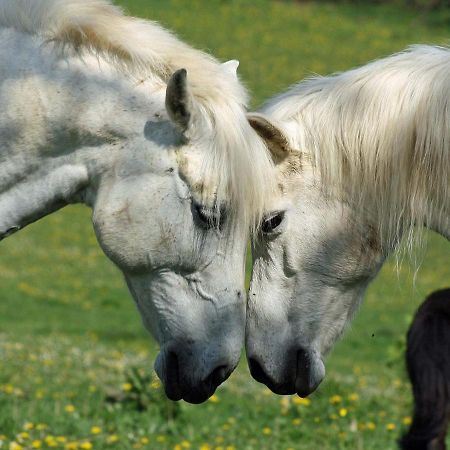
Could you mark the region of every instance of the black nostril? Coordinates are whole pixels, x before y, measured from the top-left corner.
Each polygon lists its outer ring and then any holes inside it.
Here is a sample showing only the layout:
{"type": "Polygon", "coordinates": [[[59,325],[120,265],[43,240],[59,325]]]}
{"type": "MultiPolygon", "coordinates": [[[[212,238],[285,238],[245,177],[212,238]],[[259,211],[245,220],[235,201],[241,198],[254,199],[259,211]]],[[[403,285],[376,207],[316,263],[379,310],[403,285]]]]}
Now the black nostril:
{"type": "Polygon", "coordinates": [[[257,381],[261,383],[267,384],[270,380],[269,379],[262,368],[259,362],[255,359],[251,357],[248,360],[248,362],[249,366],[252,377],[257,381]]]}
{"type": "Polygon", "coordinates": [[[231,372],[226,365],[222,365],[217,367],[208,375],[208,377],[204,380],[204,384],[212,386],[215,388],[228,378],[231,372]]]}

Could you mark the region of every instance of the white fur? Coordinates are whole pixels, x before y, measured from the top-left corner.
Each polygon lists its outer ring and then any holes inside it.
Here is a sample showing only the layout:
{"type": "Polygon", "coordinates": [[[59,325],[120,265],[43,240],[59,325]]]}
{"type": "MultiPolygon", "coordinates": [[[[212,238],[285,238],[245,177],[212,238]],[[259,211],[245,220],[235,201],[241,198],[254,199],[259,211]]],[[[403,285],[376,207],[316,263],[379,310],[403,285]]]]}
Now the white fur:
{"type": "Polygon", "coordinates": [[[188,73],[189,86],[198,108],[197,120],[207,121],[201,128],[208,126],[212,134],[208,147],[209,151],[204,155],[203,168],[214,181],[218,203],[225,202],[240,219],[254,226],[260,218],[267,198],[273,191],[272,185],[267,182],[267,174],[271,167],[271,160],[261,142],[249,126],[245,118],[245,107],[247,103],[247,93],[229,65],[224,68],[214,58],[187,45],[156,23],[123,15],[121,10],[105,0],[1,0],[0,5],[0,25],[12,27],[33,34],[38,34],[45,40],[53,42],[66,53],[73,50],[81,54],[96,54],[111,61],[116,68],[125,70],[136,79],[158,78],[165,83],[175,70],[185,68],[188,73]]]}
{"type": "Polygon", "coordinates": [[[273,176],[280,184],[280,192],[274,196],[266,217],[283,210],[285,218],[277,229],[254,240],[254,265],[247,314],[247,352],[252,368],[259,366],[267,374],[266,383],[277,392],[308,394],[317,387],[324,375],[322,358],[331,348],[351,319],[369,283],[377,274],[388,255],[404,236],[411,245],[416,226],[427,226],[450,239],[450,49],[419,46],[341,74],[307,80],[268,102],[261,111],[290,143],[292,150],[278,165],[273,176]],[[300,358],[304,351],[311,358],[305,366],[300,358]]]}
{"type": "Polygon", "coordinates": [[[244,264],[248,224],[255,221],[263,209],[264,197],[258,185],[271,165],[262,143],[246,122],[244,106],[246,95],[233,70],[234,62],[224,67],[212,58],[191,48],[154,23],[127,17],[106,1],[70,0],[0,0],[0,7],[0,131],[0,239],[69,203],[82,202],[93,208],[93,224],[99,242],[106,254],[123,272],[146,326],[162,346],[155,366],[171,398],[198,402],[206,399],[237,364],[243,342],[245,311],[243,298],[244,264]],[[166,86],[173,71],[181,67],[187,68],[187,90],[194,101],[189,103],[190,128],[183,135],[165,108],[166,86]],[[221,230],[202,221],[201,210],[214,217],[214,205],[225,206],[221,230]]]}

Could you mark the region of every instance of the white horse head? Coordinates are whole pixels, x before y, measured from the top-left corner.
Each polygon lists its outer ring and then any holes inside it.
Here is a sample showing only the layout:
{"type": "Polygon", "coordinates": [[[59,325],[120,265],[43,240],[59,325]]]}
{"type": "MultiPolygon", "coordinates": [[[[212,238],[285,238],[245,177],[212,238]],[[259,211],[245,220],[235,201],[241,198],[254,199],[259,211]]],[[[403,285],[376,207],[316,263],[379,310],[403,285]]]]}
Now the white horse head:
{"type": "Polygon", "coordinates": [[[247,354],[252,375],[277,393],[307,395],[315,390],[325,375],[323,358],[343,332],[357,308],[369,283],[377,274],[385,259],[404,235],[410,238],[414,226],[423,224],[450,239],[450,190],[448,185],[450,165],[450,53],[448,49],[419,47],[335,76],[308,80],[271,101],[263,110],[264,114],[249,115],[250,123],[266,141],[276,163],[273,175],[279,186],[253,245],[254,264],[247,313],[247,354]]]}
{"type": "Polygon", "coordinates": [[[210,57],[189,47],[155,24],[128,17],[105,1],[73,0],[62,2],[55,0],[1,0],[0,5],[0,24],[11,28],[1,31],[2,42],[8,43],[0,49],[3,70],[0,95],[4,107],[0,116],[1,142],[0,187],[0,237],[5,236],[69,203],[82,202],[92,207],[94,228],[99,242],[105,253],[122,271],[148,330],[155,336],[161,347],[155,366],[169,398],[197,403],[206,400],[237,365],[244,339],[245,323],[244,262],[248,229],[263,212],[265,194],[259,187],[272,165],[262,143],[245,118],[246,93],[236,76],[236,61],[221,65],[210,57]],[[42,41],[23,32],[41,35],[46,42],[56,43],[64,50],[63,57],[50,45],[42,45],[42,41]]]}

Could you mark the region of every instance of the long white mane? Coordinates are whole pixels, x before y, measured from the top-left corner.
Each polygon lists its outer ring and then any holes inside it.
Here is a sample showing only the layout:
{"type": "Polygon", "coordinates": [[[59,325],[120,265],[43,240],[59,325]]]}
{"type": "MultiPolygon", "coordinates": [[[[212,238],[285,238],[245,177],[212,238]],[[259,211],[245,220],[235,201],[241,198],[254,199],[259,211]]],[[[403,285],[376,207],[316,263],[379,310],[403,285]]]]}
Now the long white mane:
{"type": "Polygon", "coordinates": [[[413,227],[423,225],[438,217],[450,235],[450,103],[450,49],[430,46],[414,46],[405,51],[346,72],[326,77],[317,77],[304,81],[267,103],[262,111],[285,126],[295,148],[310,155],[314,166],[319,170],[322,184],[353,204],[357,209],[375,211],[377,223],[388,244],[401,232],[413,237],[413,227]]]}
{"type": "Polygon", "coordinates": [[[189,88],[203,114],[207,118],[212,136],[210,145],[211,151],[206,155],[205,168],[208,172],[208,178],[212,178],[217,184],[218,204],[222,199],[245,223],[256,224],[262,214],[270,187],[267,182],[271,168],[271,159],[263,144],[248,124],[245,114],[247,92],[237,78],[226,70],[214,58],[187,45],[156,23],[124,15],[123,11],[106,0],[0,0],[0,25],[38,36],[48,42],[52,42],[60,49],[93,54],[106,59],[131,76],[144,79],[153,77],[165,81],[179,68],[187,69],[189,88]]]}

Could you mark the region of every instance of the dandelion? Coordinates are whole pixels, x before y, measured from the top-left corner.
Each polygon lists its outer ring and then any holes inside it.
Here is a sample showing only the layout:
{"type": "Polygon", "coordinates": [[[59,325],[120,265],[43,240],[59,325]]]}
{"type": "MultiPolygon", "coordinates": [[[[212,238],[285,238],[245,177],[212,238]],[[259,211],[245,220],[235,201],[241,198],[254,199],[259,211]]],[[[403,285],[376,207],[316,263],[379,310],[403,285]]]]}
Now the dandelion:
{"type": "Polygon", "coordinates": [[[373,422],[367,422],[366,426],[368,430],[371,430],[372,431],[376,429],[376,424],[373,422]]]}
{"type": "Polygon", "coordinates": [[[34,428],[34,424],[31,422],[26,422],[23,427],[23,429],[28,430],[32,430],[34,428]]]}
{"type": "Polygon", "coordinates": [[[219,399],[217,395],[215,394],[213,394],[209,399],[210,402],[214,403],[218,403],[219,401],[219,399]]]}
{"type": "Polygon", "coordinates": [[[42,447],[42,441],[40,440],[33,440],[31,444],[31,447],[34,449],[38,449],[42,447]]]}
{"type": "Polygon", "coordinates": [[[356,393],[351,393],[350,395],[349,393],[348,399],[353,402],[355,402],[359,400],[359,395],[356,393]]]}
{"type": "Polygon", "coordinates": [[[182,450],[182,446],[180,444],[176,444],[173,448],[173,450],[182,450]]]}
{"type": "Polygon", "coordinates": [[[331,404],[337,404],[341,402],[342,402],[342,397],[339,395],[333,395],[329,400],[331,404]]]}
{"type": "Polygon", "coordinates": [[[128,392],[132,390],[133,386],[131,383],[123,383],[121,387],[123,391],[128,392]]]}
{"type": "Polygon", "coordinates": [[[409,416],[407,416],[402,419],[402,423],[407,426],[412,424],[412,418],[409,416]]]}
{"type": "Polygon", "coordinates": [[[154,389],[158,389],[162,386],[160,381],[157,379],[155,379],[149,384],[150,388],[154,389]]]}
{"type": "Polygon", "coordinates": [[[393,423],[388,423],[386,426],[386,430],[388,431],[392,431],[396,429],[396,425],[393,423]]]}
{"type": "Polygon", "coordinates": [[[292,420],[292,424],[296,426],[299,426],[302,422],[303,421],[299,418],[296,418],[292,420]]]}
{"type": "Polygon", "coordinates": [[[65,443],[67,440],[68,439],[64,436],[58,436],[57,438],[56,436],[56,441],[59,443],[65,443]]]}
{"type": "Polygon", "coordinates": [[[12,441],[9,446],[9,450],[23,450],[23,447],[21,445],[14,441],[12,441]]]}
{"type": "Polygon", "coordinates": [[[145,437],[142,437],[140,441],[142,443],[140,444],[146,445],[150,442],[149,438],[144,436],[145,437]]]}
{"type": "Polygon", "coordinates": [[[199,448],[199,450],[212,450],[212,448],[209,444],[205,443],[203,443],[199,448]]]}
{"type": "Polygon", "coordinates": [[[70,404],[69,404],[65,406],[64,410],[69,413],[71,413],[75,412],[75,408],[74,405],[70,404]]]}
{"type": "Polygon", "coordinates": [[[97,426],[95,426],[91,427],[91,431],[90,429],[91,434],[100,434],[102,431],[101,427],[97,426]]]}
{"type": "Polygon", "coordinates": [[[262,430],[262,431],[264,435],[268,435],[272,434],[272,431],[270,427],[264,427],[262,430]]]}
{"type": "Polygon", "coordinates": [[[87,450],[91,450],[93,447],[92,443],[88,441],[86,441],[80,444],[80,449],[87,450]]]}
{"type": "Polygon", "coordinates": [[[71,441],[73,442],[68,442],[65,446],[65,450],[78,450],[79,446],[77,442],[71,441]]]}
{"type": "Polygon", "coordinates": [[[25,440],[29,438],[29,433],[27,432],[22,432],[17,435],[18,440],[25,440]]]}
{"type": "Polygon", "coordinates": [[[117,435],[113,434],[114,435],[110,435],[106,438],[106,442],[109,444],[112,444],[117,442],[119,441],[119,437],[117,435]]]}
{"type": "Polygon", "coordinates": [[[340,408],[339,413],[340,417],[346,417],[348,413],[348,410],[345,408],[340,408]]]}
{"type": "Polygon", "coordinates": [[[293,401],[292,399],[293,403],[297,405],[308,406],[311,404],[311,400],[307,398],[297,397],[299,396],[295,397],[294,396],[293,401]]]}

